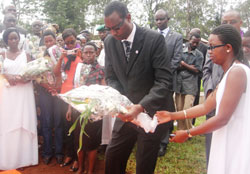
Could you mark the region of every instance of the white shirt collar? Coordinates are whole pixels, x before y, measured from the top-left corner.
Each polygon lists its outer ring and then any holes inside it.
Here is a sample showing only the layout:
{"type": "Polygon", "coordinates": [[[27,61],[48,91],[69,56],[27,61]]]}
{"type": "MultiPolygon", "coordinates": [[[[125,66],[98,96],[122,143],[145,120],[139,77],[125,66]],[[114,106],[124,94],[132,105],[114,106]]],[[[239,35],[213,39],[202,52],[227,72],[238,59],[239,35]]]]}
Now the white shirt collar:
{"type": "Polygon", "coordinates": [[[169,27],[168,27],[163,30],[158,29],[159,34],[160,33],[163,32],[164,37],[166,37],[169,31],[169,27]]]}
{"type": "Polygon", "coordinates": [[[136,26],[133,22],[133,27],[132,31],[128,37],[127,39],[121,40],[123,41],[127,41],[131,42],[131,46],[132,46],[132,42],[133,43],[136,30],[136,26]]]}

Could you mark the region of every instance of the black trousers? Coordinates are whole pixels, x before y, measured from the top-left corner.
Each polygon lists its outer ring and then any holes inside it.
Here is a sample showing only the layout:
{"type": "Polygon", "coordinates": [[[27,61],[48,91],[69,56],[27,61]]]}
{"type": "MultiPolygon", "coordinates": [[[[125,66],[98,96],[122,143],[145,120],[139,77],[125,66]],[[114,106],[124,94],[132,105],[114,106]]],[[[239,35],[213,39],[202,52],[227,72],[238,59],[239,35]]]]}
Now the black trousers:
{"type": "MultiPolygon", "coordinates": [[[[166,149],[169,142],[170,135],[174,128],[173,121],[169,122],[170,126],[169,125],[169,129],[166,129],[164,134],[163,135],[161,139],[160,147],[164,149],[166,149]]],[[[171,105],[170,106],[168,110],[170,112],[175,112],[176,110],[174,105],[173,96],[174,92],[171,92],[170,94],[171,98],[168,99],[171,99],[173,104],[171,105]]],[[[169,103],[171,103],[170,101],[169,103]]]]}
{"type": "Polygon", "coordinates": [[[131,123],[125,123],[119,131],[113,130],[112,135],[112,139],[106,150],[105,169],[105,174],[126,174],[126,169],[127,161],[132,150],[136,142],[137,143],[136,156],[136,174],[153,174],[156,165],[157,157],[160,145],[160,141],[163,133],[170,127],[168,123],[158,126],[155,133],[145,133],[143,129],[136,126],[131,123]]]}

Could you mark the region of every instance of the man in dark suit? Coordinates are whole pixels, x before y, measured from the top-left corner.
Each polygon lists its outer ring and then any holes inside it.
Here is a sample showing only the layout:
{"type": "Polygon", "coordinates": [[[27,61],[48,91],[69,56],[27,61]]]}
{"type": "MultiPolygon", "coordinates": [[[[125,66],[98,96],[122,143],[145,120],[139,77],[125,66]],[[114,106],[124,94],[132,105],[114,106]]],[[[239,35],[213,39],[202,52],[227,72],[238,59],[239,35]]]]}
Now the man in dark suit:
{"type": "Polygon", "coordinates": [[[172,84],[172,76],[170,66],[170,61],[166,56],[165,41],[163,36],[155,31],[139,27],[131,21],[131,16],[125,4],[118,1],[113,1],[106,6],[104,12],[105,18],[104,20],[106,28],[110,31],[110,35],[104,40],[105,54],[105,69],[106,81],[108,85],[116,89],[129,98],[135,104],[128,109],[128,114],[121,114],[116,119],[113,130],[111,141],[107,148],[105,162],[105,174],[125,174],[127,161],[135,143],[137,143],[136,162],[137,162],[136,171],[137,174],[150,174],[154,173],[161,137],[165,131],[169,128],[169,124],[160,125],[156,129],[154,133],[146,133],[140,128],[130,122],[141,112],[146,112],[152,117],[157,110],[169,110],[173,103],[173,99],[170,91],[172,84]]]}
{"type": "MultiPolygon", "coordinates": [[[[166,44],[167,55],[167,59],[171,61],[171,67],[173,74],[175,73],[181,59],[182,54],[183,50],[183,39],[182,35],[171,30],[168,26],[168,22],[170,19],[169,15],[168,15],[167,11],[163,10],[164,9],[159,9],[155,14],[155,20],[158,30],[158,32],[162,34],[164,36],[166,44]]],[[[171,124],[170,129],[166,131],[162,138],[159,151],[157,156],[163,156],[165,155],[167,146],[169,142],[169,135],[173,128],[173,123],[169,123],[171,124]]],[[[174,112],[175,110],[175,106],[173,105],[169,111],[174,112]]],[[[173,96],[173,91],[172,94],[173,96]]]]}

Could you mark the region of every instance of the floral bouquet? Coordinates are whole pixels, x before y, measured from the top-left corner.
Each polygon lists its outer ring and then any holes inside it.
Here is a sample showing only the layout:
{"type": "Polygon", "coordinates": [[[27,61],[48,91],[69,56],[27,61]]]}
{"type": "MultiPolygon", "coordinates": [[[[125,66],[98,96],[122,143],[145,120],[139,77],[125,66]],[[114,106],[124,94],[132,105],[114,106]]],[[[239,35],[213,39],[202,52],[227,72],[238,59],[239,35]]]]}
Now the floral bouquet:
{"type": "Polygon", "coordinates": [[[74,86],[75,88],[80,86],[85,85],[86,80],[89,75],[91,71],[91,68],[92,66],[88,64],[82,63],[78,63],[77,66],[74,79],[74,86]]]}
{"type": "Polygon", "coordinates": [[[82,113],[87,110],[85,109],[90,109],[91,113],[92,114],[88,115],[88,119],[95,121],[101,120],[104,116],[114,116],[118,113],[126,113],[127,111],[126,106],[128,106],[132,104],[127,97],[126,97],[122,95],[116,90],[115,89],[108,86],[97,85],[83,86],[85,85],[82,86],[71,90],[64,94],[59,94],[60,98],[62,98],[65,102],[69,104],[74,108],[81,113],[82,113]]]}
{"type": "Polygon", "coordinates": [[[37,59],[32,61],[28,63],[27,64],[25,68],[23,70],[20,75],[27,80],[32,80],[34,79],[45,72],[52,70],[51,69],[51,67],[48,59],[43,58],[39,58],[37,59]]]}
{"type": "MultiPolygon", "coordinates": [[[[121,94],[113,88],[108,86],[97,85],[83,86],[74,89],[64,94],[59,94],[59,97],[74,108],[82,114],[77,118],[77,119],[70,129],[69,134],[74,130],[78,121],[80,121],[81,128],[80,137],[84,133],[87,135],[84,130],[86,123],[87,125],[88,120],[93,121],[97,121],[102,119],[106,116],[115,116],[122,112],[124,114],[129,111],[126,108],[126,107],[133,104],[127,97],[121,94]]],[[[147,132],[154,132],[157,125],[157,119],[155,116],[153,119],[145,113],[141,113],[131,122],[136,124],[141,127],[147,132]]],[[[79,150],[81,148],[82,139],[79,142],[79,150]]]]}
{"type": "Polygon", "coordinates": [[[38,83],[43,83],[47,84],[51,86],[55,86],[56,84],[56,79],[54,74],[52,70],[54,66],[56,66],[57,63],[61,55],[61,48],[56,45],[54,45],[49,48],[49,49],[46,50],[46,55],[44,56],[44,60],[45,58],[47,62],[48,60],[48,64],[47,64],[50,69],[50,70],[45,72],[40,75],[35,79],[38,83]]]}

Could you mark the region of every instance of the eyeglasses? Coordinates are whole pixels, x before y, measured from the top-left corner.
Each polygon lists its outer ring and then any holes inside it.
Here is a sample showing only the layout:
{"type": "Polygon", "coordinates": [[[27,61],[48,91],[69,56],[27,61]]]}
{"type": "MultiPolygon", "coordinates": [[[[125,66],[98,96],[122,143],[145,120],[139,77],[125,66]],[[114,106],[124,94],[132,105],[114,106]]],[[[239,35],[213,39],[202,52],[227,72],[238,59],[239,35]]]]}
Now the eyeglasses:
{"type": "Polygon", "coordinates": [[[221,47],[226,45],[227,44],[222,44],[220,45],[210,46],[206,49],[210,50],[214,50],[216,48],[221,47]]]}
{"type": "Polygon", "coordinates": [[[72,40],[68,42],[65,42],[66,45],[71,45],[75,44],[76,40],[72,40]]]}
{"type": "Polygon", "coordinates": [[[105,26],[105,29],[108,31],[114,30],[112,31],[118,31],[123,25],[125,21],[125,17],[120,23],[115,26],[110,28],[105,26]]]}

